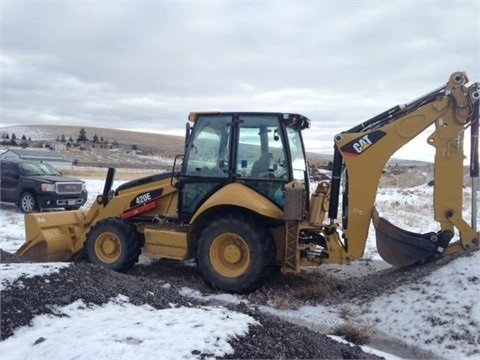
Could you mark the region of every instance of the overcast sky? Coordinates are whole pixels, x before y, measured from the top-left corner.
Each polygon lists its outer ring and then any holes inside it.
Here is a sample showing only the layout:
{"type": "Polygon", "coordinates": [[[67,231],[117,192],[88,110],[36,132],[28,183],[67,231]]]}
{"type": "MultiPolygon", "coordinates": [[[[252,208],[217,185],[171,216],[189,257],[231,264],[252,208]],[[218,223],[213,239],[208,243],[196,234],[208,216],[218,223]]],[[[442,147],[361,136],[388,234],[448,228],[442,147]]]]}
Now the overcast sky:
{"type": "Polygon", "coordinates": [[[305,133],[308,149],[320,151],[332,149],[334,135],[395,105],[408,102],[447,82],[451,72],[465,70],[471,81],[480,81],[480,0],[464,1],[144,1],[15,1],[1,0],[1,126],[33,124],[67,124],[183,134],[187,116],[190,111],[223,110],[298,112],[312,119],[312,128],[305,133]]]}

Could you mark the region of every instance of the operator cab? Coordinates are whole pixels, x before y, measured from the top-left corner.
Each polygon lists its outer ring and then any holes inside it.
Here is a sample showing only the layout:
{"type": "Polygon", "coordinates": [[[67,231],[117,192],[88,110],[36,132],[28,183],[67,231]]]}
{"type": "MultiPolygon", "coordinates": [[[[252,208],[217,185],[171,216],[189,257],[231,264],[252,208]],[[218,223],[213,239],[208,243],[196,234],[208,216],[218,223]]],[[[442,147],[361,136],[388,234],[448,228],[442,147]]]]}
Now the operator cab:
{"type": "Polygon", "coordinates": [[[239,182],[257,191],[283,209],[285,184],[295,180],[305,183],[308,191],[308,181],[306,160],[301,131],[309,126],[309,121],[306,117],[296,114],[248,112],[199,112],[189,114],[189,120],[194,124],[192,128],[187,124],[187,131],[185,155],[179,180],[180,185],[179,211],[181,220],[188,221],[203,202],[212,194],[229,183],[239,182]]]}

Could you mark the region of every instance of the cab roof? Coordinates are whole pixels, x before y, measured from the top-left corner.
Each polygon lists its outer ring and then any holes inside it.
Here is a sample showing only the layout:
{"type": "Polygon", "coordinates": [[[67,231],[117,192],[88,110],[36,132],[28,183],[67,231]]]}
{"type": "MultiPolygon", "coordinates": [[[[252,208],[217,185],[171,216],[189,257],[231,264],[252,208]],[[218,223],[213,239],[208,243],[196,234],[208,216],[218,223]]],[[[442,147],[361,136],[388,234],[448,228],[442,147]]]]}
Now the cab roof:
{"type": "Polygon", "coordinates": [[[287,123],[291,126],[302,130],[309,127],[311,121],[306,117],[300,114],[291,113],[273,112],[249,112],[241,111],[237,112],[233,111],[224,112],[218,111],[200,111],[198,112],[189,112],[188,120],[194,123],[197,121],[200,116],[209,115],[213,116],[218,115],[218,116],[223,115],[272,115],[282,117],[286,123],[287,123]]]}

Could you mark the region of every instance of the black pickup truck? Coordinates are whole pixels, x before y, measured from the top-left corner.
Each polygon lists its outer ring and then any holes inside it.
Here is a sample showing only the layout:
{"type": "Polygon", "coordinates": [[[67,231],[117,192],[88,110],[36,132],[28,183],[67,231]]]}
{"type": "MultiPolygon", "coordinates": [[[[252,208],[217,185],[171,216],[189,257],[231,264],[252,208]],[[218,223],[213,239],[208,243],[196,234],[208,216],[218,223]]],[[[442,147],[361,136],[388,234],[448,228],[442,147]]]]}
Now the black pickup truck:
{"type": "Polygon", "coordinates": [[[67,210],[73,210],[78,209],[85,204],[88,195],[85,182],[81,180],[77,179],[63,177],[61,173],[47,163],[41,163],[24,161],[8,160],[0,160],[1,178],[1,194],[0,201],[16,203],[24,213],[28,213],[49,208],[64,208],[67,210]]]}

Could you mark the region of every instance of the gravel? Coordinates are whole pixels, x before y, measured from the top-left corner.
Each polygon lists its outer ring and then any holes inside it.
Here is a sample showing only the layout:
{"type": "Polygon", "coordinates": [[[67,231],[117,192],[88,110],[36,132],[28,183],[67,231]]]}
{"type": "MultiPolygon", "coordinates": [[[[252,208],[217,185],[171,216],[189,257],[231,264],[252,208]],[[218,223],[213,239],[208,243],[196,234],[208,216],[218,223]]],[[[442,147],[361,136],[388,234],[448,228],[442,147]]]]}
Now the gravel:
{"type": "MultiPolygon", "coordinates": [[[[149,265],[139,265],[127,274],[117,273],[89,263],[75,263],[55,273],[45,276],[21,277],[1,291],[1,339],[3,340],[13,335],[16,328],[29,325],[33,317],[42,314],[53,314],[52,305],[63,306],[80,299],[86,303],[101,305],[120,294],[127,296],[134,305],[148,304],[157,309],[170,308],[172,303],[181,306],[193,307],[207,305],[201,300],[185,297],[179,294],[182,287],[190,287],[207,293],[212,292],[200,280],[195,268],[189,264],[162,261],[149,265]],[[167,281],[171,286],[164,286],[167,281]]],[[[261,325],[251,326],[247,335],[229,341],[235,353],[224,357],[228,359],[296,359],[378,359],[379,357],[363,352],[359,346],[352,346],[334,341],[326,336],[261,312],[253,306],[242,305],[222,304],[229,309],[247,314],[256,319],[261,325]]],[[[0,249],[0,260],[2,264],[26,262],[26,260],[0,249]]]]}

